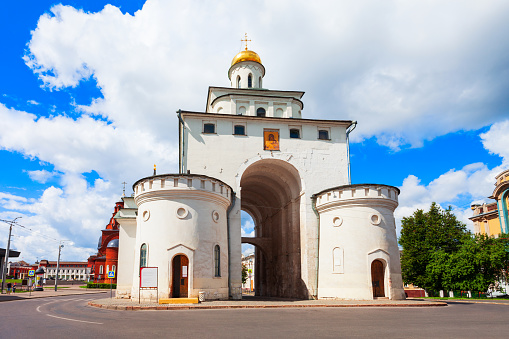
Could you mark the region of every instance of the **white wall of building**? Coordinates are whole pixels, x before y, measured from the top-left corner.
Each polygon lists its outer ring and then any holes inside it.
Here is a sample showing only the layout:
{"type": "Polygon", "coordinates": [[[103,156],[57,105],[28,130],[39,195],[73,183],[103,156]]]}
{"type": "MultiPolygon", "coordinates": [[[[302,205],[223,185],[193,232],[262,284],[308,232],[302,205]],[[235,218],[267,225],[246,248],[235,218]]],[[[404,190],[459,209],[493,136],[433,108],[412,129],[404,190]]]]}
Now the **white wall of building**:
{"type": "Polygon", "coordinates": [[[330,190],[318,195],[316,203],[320,218],[320,257],[318,298],[364,299],[368,300],[373,299],[371,265],[374,260],[380,260],[384,265],[384,285],[385,297],[392,299],[405,299],[401,271],[395,226],[395,221],[393,213],[398,204],[398,192],[396,188],[383,185],[352,185],[330,190]]]}
{"type": "MultiPolygon", "coordinates": [[[[204,291],[206,299],[228,299],[228,269],[227,210],[230,204],[231,189],[218,180],[202,176],[166,175],[147,178],[139,181],[135,187],[135,199],[138,210],[134,259],[131,296],[138,300],[139,278],[138,269],[140,265],[140,249],[143,243],[147,245],[147,267],[158,267],[159,298],[168,298],[170,294],[172,260],[175,255],[184,254],[189,258],[188,287],[188,297],[198,297],[198,292],[204,291]],[[214,277],[214,248],[217,244],[221,248],[221,277],[214,277]]],[[[156,299],[155,290],[141,290],[141,299],[156,299]]]]}

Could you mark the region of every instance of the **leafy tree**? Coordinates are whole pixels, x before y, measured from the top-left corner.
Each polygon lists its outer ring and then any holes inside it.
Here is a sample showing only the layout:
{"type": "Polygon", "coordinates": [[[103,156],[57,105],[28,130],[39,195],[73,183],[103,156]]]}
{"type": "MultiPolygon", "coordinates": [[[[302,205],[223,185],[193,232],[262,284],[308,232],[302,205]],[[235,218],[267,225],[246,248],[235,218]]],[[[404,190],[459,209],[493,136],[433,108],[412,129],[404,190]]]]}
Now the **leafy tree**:
{"type": "Polygon", "coordinates": [[[411,217],[403,218],[401,235],[399,242],[403,249],[401,261],[403,281],[425,288],[428,292],[442,290],[459,290],[482,291],[486,290],[490,284],[498,280],[507,280],[507,270],[509,266],[509,235],[503,234],[497,238],[484,235],[473,235],[467,231],[465,225],[456,219],[450,208],[443,210],[433,202],[428,213],[418,209],[411,217]]]}
{"type": "Polygon", "coordinates": [[[450,207],[446,210],[442,210],[439,205],[433,202],[430,207],[429,211],[425,212],[420,209],[414,212],[413,216],[402,218],[402,229],[399,244],[403,247],[403,251],[401,259],[402,275],[405,282],[414,284],[428,290],[436,290],[445,283],[451,283],[445,273],[446,264],[449,260],[448,255],[457,251],[461,247],[462,241],[470,236],[464,224],[457,220],[450,207]]]}
{"type": "Polygon", "coordinates": [[[248,269],[243,263],[242,268],[242,284],[245,284],[247,280],[248,274],[248,269]]]}
{"type": "Polygon", "coordinates": [[[480,235],[466,239],[459,250],[451,255],[451,269],[450,273],[454,289],[477,291],[482,291],[486,290],[488,286],[498,280],[505,280],[509,263],[509,245],[506,235],[503,234],[497,238],[480,235]]]}

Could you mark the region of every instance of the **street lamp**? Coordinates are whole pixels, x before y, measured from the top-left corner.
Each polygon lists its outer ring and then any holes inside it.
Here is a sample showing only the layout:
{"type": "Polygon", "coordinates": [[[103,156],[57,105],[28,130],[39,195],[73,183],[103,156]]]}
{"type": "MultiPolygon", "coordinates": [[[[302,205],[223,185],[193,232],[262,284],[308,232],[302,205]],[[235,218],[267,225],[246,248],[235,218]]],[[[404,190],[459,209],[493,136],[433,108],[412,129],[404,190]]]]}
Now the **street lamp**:
{"type": "Polygon", "coordinates": [[[58,255],[57,264],[55,280],[55,291],[57,291],[57,286],[59,270],[59,265],[61,249],[65,246],[62,244],[60,244],[58,250],[58,255]]]}

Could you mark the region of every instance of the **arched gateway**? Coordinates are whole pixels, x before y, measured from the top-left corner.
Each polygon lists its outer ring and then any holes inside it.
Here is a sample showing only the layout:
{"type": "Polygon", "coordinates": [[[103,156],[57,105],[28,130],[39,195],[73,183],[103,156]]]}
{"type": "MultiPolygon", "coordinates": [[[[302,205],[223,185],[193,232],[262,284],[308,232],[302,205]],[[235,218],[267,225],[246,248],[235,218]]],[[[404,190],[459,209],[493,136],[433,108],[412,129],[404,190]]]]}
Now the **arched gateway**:
{"type": "Polygon", "coordinates": [[[300,175],[293,165],[281,160],[265,159],[256,162],[248,167],[242,175],[240,200],[242,209],[251,215],[255,224],[255,238],[243,238],[242,241],[256,245],[255,256],[255,278],[256,294],[263,296],[292,297],[304,298],[308,297],[307,289],[301,278],[300,223],[301,201],[300,197],[301,191],[300,175]]]}
{"type": "Polygon", "coordinates": [[[397,205],[399,189],[384,185],[349,185],[348,136],[357,123],[349,120],[315,120],[302,118],[304,92],[261,89],[265,70],[260,57],[246,48],[235,56],[228,71],[231,87],[209,87],[205,112],[178,111],[179,133],[179,174],[152,175],[134,183],[134,197],[123,197],[125,207],[116,217],[120,224],[120,240],[117,296],[145,299],[188,296],[209,299],[242,299],[241,263],[243,242],[255,245],[255,290],[258,295],[271,297],[373,299],[371,263],[377,260],[384,261],[384,294],[391,299],[404,298],[393,212],[397,205]],[[158,268],[158,292],[140,289],[140,264],[158,268]],[[242,238],[241,210],[251,215],[255,224],[255,238],[242,238]],[[140,258],[140,247],[146,245],[146,257],[140,258]]]}

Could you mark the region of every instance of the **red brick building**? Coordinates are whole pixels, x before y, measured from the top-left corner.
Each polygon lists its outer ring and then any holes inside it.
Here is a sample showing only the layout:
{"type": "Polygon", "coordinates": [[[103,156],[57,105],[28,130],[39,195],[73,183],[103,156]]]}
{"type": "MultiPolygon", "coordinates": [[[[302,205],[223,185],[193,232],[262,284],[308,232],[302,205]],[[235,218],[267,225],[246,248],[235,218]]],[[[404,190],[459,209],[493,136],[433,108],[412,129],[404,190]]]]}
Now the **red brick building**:
{"type": "Polygon", "coordinates": [[[19,262],[15,262],[9,263],[9,269],[8,276],[12,276],[15,279],[24,279],[28,277],[28,271],[31,270],[35,270],[38,268],[38,264],[29,264],[24,261],[17,261],[19,262]]]}
{"type": "Polygon", "coordinates": [[[115,278],[110,281],[107,276],[107,272],[111,270],[117,272],[118,262],[119,228],[119,224],[114,218],[114,217],[120,209],[124,207],[124,204],[122,201],[116,202],[115,207],[109,222],[106,226],[107,227],[100,232],[102,232],[98,242],[98,250],[97,254],[93,255],[88,258],[88,267],[90,271],[90,281],[97,283],[116,283],[117,274],[115,274],[115,278]]]}

